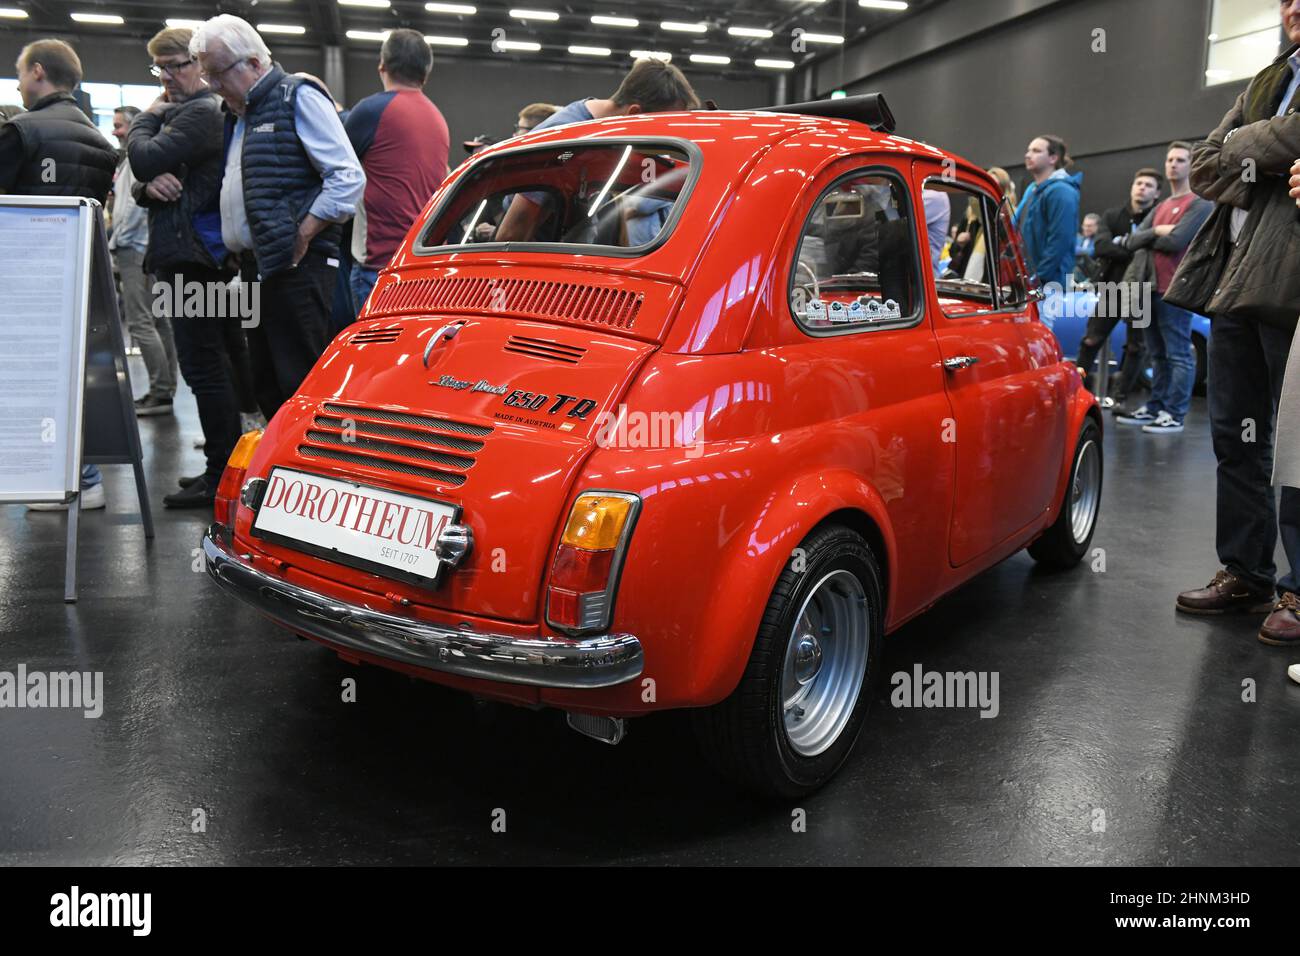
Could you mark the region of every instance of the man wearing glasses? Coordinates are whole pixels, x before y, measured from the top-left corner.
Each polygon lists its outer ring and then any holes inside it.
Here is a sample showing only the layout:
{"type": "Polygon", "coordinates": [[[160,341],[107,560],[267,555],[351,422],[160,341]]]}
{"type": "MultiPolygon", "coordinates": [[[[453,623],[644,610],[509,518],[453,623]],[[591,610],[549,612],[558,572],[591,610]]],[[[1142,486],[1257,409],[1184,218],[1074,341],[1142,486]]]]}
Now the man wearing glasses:
{"type": "MultiPolygon", "coordinates": [[[[208,290],[225,284],[231,276],[222,239],[219,202],[222,167],[222,119],[219,99],[209,91],[189,50],[192,30],[170,27],[153,36],[147,47],[153,61],[151,71],[162,85],[162,95],[132,122],[127,141],[128,159],[137,182],[137,201],[149,210],[149,242],[144,266],[167,291],[156,299],[155,308],[166,309],[181,298],[172,291],[197,281],[205,291],[203,303],[219,301],[208,290]]],[[[186,298],[186,314],[171,316],[180,370],[195,396],[204,437],[206,466],[202,475],[180,479],[181,490],[163,498],[168,507],[210,507],[222,472],[241,430],[237,385],[239,364],[248,369],[241,327],[227,308],[212,316],[192,314],[194,301],[186,298]]]]}
{"type": "Polygon", "coordinates": [[[328,343],[330,318],[337,277],[341,224],[353,215],[366,185],[364,175],[328,92],[310,77],[288,74],[274,61],[263,39],[246,21],[231,15],[220,15],[202,23],[189,44],[211,89],[219,94],[226,105],[224,169],[220,201],[225,246],[240,257],[244,277],[260,281],[260,321],[247,331],[257,401],[268,419],[295,392],[328,343]]]}

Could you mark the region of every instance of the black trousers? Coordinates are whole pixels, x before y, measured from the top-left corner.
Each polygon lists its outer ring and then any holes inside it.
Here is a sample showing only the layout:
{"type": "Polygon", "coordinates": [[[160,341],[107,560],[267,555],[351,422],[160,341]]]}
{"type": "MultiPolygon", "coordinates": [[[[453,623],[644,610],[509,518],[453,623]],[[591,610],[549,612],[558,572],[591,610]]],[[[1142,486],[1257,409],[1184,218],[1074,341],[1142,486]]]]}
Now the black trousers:
{"type": "Polygon", "coordinates": [[[285,401],[294,394],[331,339],[329,325],[337,277],[337,259],[311,249],[297,267],[260,281],[260,314],[257,322],[246,330],[255,393],[258,404],[268,421],[285,401]]]}
{"type": "MultiPolygon", "coordinates": [[[[1109,391],[1118,402],[1133,394],[1138,387],[1146,367],[1145,329],[1135,328],[1130,321],[1127,333],[1126,346],[1118,381],[1109,391]]],[[[1102,344],[1106,342],[1120,321],[1126,321],[1117,316],[1094,317],[1090,319],[1077,353],[1076,365],[1084,369],[1086,375],[1091,375],[1102,344]]]]}
{"type": "MultiPolygon", "coordinates": [[[[182,301],[181,314],[171,316],[179,368],[195,397],[205,444],[206,465],[204,477],[210,488],[215,489],[241,431],[236,384],[237,375],[229,341],[240,332],[238,317],[231,317],[185,314],[194,310],[182,301]]],[[[212,300],[205,290],[224,284],[225,276],[218,271],[195,266],[155,278],[168,283],[172,289],[185,288],[187,283],[199,282],[205,291],[204,301],[212,300]]]]}
{"type": "Polygon", "coordinates": [[[254,389],[248,345],[241,321],[227,323],[223,326],[227,349],[230,354],[239,409],[242,413],[256,413],[259,409],[254,389]]]}
{"type": "MultiPolygon", "coordinates": [[[[1276,582],[1278,593],[1300,591],[1300,489],[1283,487],[1277,506],[1271,481],[1275,417],[1293,333],[1250,320],[1215,316],[1209,343],[1209,406],[1213,444],[1217,462],[1216,544],[1220,564],[1262,589],[1274,587],[1277,570],[1274,557],[1279,531],[1290,568],[1286,576],[1276,582]]],[[[1281,436],[1282,441],[1300,441],[1300,436],[1281,436]]]]}

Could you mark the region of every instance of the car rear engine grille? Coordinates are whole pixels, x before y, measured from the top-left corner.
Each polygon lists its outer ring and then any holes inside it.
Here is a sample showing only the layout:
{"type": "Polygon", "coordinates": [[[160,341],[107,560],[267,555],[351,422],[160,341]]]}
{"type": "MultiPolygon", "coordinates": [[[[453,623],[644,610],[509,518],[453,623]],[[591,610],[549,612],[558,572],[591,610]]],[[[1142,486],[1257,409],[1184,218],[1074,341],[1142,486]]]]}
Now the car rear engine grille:
{"type": "Polygon", "coordinates": [[[643,293],[594,285],[536,280],[452,276],[399,281],[386,285],[373,301],[370,313],[374,315],[396,313],[434,311],[446,313],[492,313],[544,319],[564,319],[626,330],[631,329],[644,297],[643,293]]]}
{"type": "Polygon", "coordinates": [[[503,351],[529,356],[544,360],[576,365],[587,351],[584,347],[569,345],[551,340],[511,334],[503,351]]]}
{"type": "Polygon", "coordinates": [[[483,438],[492,432],[493,428],[431,415],[382,409],[327,401],[315,415],[297,450],[304,456],[368,466],[375,469],[431,479],[446,485],[458,487],[466,481],[466,472],[476,463],[476,455],[484,446],[483,438]]]}
{"type": "Polygon", "coordinates": [[[383,328],[364,330],[353,333],[348,340],[348,345],[381,344],[388,344],[396,341],[401,335],[404,329],[400,326],[391,326],[383,328]]]}

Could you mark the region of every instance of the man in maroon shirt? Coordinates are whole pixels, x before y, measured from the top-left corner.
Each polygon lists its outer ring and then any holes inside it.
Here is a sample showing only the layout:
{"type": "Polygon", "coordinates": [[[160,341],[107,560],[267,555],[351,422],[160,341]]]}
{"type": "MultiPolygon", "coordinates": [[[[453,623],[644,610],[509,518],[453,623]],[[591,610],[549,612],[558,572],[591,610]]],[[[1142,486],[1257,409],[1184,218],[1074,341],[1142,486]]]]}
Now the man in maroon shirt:
{"type": "Polygon", "coordinates": [[[1213,209],[1213,204],[1195,195],[1189,185],[1191,145],[1177,140],[1167,150],[1165,173],[1171,187],[1171,196],[1156,206],[1134,234],[1114,240],[1132,250],[1151,248],[1156,282],[1151,300],[1154,317],[1145,335],[1154,374],[1150,399],[1139,409],[1116,416],[1119,423],[1141,425],[1147,434],[1180,433],[1189,406],[1195,382],[1195,361],[1191,337],[1191,312],[1163,301],[1172,279],[1192,240],[1213,209]]]}
{"type": "Polygon", "coordinates": [[[352,252],[356,264],[350,272],[354,311],[359,312],[375,283],[379,271],[384,268],[428,200],[447,175],[449,130],[440,110],[422,93],[434,61],[428,44],[417,30],[395,29],[383,42],[378,70],[385,91],[362,99],[350,112],[344,126],[366,175],[365,193],[354,220],[352,252]]]}

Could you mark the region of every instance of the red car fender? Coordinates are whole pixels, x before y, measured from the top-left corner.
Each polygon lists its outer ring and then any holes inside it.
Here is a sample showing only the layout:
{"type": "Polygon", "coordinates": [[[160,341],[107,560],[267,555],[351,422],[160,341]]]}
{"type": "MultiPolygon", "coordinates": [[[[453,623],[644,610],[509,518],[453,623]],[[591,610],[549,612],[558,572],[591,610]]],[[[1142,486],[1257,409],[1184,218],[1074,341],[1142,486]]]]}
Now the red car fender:
{"type": "Polygon", "coordinates": [[[1076,368],[1072,367],[1069,372],[1072,386],[1072,400],[1068,412],[1070,442],[1062,457],[1056,492],[1042,530],[1049,528],[1056,520],[1059,515],[1061,506],[1064,501],[1066,489],[1078,444],[1078,436],[1086,417],[1091,416],[1104,434],[1104,424],[1097,399],[1094,395],[1083,388],[1076,368]]]}
{"type": "Polygon", "coordinates": [[[691,649],[694,683],[691,696],[695,705],[713,704],[727,697],[737,686],[747,664],[766,605],[779,576],[795,557],[795,549],[818,525],[836,513],[845,513],[845,523],[863,532],[877,553],[886,591],[886,620],[892,603],[895,539],[883,498],[863,477],[848,471],[834,470],[798,475],[785,486],[773,488],[748,524],[749,531],[718,556],[715,575],[719,583],[718,599],[708,605],[697,632],[701,638],[691,649]]]}

